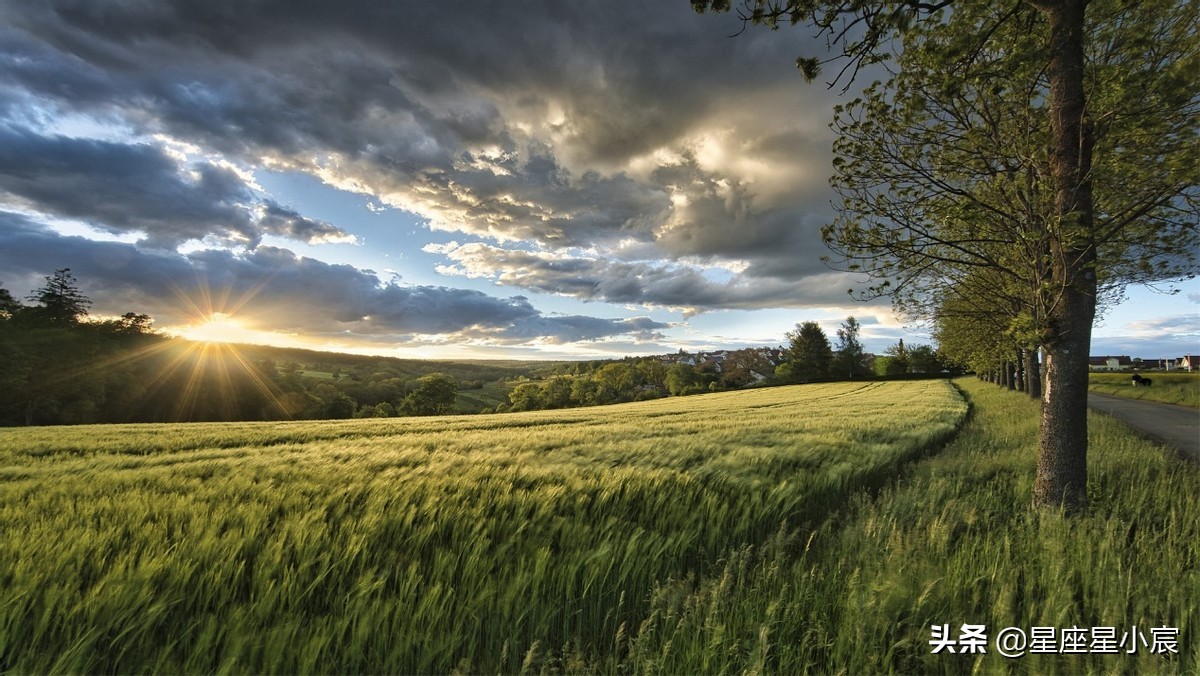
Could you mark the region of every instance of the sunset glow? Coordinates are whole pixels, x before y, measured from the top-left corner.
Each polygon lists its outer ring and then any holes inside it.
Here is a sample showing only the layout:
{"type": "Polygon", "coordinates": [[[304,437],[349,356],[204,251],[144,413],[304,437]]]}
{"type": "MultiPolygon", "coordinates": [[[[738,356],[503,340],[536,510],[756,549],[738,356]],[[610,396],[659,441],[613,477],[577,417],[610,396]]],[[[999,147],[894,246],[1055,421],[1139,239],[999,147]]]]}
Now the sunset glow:
{"type": "MultiPolygon", "coordinates": [[[[552,17],[485,2],[449,22],[435,3],[363,3],[341,13],[304,3],[288,9],[285,23],[257,3],[234,3],[227,17],[186,11],[187,3],[103,3],[104,11],[51,12],[38,3],[9,3],[5,23],[15,27],[0,63],[0,86],[9,104],[0,125],[0,282],[16,299],[28,296],[53,269],[71,268],[96,315],[147,314],[160,331],[205,343],[243,343],[417,358],[594,359],[780,345],[799,322],[815,321],[831,336],[848,316],[856,316],[868,351],[933,341],[923,326],[907,324],[883,297],[860,303],[847,290],[862,291],[868,280],[829,263],[821,228],[834,222],[834,113],[883,72],[863,76],[850,90],[804,84],[795,71],[796,55],[828,46],[798,42],[797,31],[747,31],[735,12],[701,15],[679,0],[671,3],[618,3],[602,12],[590,3],[562,3],[552,17]]],[[[1157,358],[1195,353],[1200,282],[1186,279],[1175,297],[1132,287],[1127,302],[1112,306],[1094,335],[1093,353],[1157,358]]]]}
{"type": "Polygon", "coordinates": [[[184,327],[178,332],[181,337],[198,342],[217,343],[248,343],[261,342],[265,336],[264,332],[248,329],[236,319],[222,313],[214,313],[201,322],[184,327]]]}

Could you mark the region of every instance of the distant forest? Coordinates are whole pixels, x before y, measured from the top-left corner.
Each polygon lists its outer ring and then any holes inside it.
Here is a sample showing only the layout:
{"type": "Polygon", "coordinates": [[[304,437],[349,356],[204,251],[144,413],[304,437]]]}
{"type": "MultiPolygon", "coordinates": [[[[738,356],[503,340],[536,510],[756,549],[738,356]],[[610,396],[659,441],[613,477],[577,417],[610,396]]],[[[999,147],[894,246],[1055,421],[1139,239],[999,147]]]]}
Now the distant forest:
{"type": "Polygon", "coordinates": [[[22,303],[0,287],[0,425],[42,425],[123,422],[228,421],[345,418],[367,415],[426,415],[478,411],[505,401],[503,383],[522,377],[537,377],[561,364],[542,362],[458,362],[409,360],[269,347],[199,343],[163,335],[153,330],[151,316],[131,312],[114,319],[89,319],[90,300],[82,294],[68,268],[46,277],[46,284],[22,303]],[[481,396],[490,386],[494,396],[481,396]]]}
{"type": "Polygon", "coordinates": [[[858,325],[851,316],[839,331],[836,351],[816,323],[806,322],[788,335],[789,346],[572,362],[524,361],[447,361],[413,360],[274,347],[195,342],[156,333],[151,316],[131,312],[114,319],[89,318],[90,300],[82,294],[69,269],[59,269],[24,304],[0,287],[0,426],[136,422],[198,422],[386,417],[555,409],[626,402],[778,384],[942,373],[945,368],[933,349],[927,346],[904,347],[903,341],[879,357],[864,352],[858,340],[858,325]]]}

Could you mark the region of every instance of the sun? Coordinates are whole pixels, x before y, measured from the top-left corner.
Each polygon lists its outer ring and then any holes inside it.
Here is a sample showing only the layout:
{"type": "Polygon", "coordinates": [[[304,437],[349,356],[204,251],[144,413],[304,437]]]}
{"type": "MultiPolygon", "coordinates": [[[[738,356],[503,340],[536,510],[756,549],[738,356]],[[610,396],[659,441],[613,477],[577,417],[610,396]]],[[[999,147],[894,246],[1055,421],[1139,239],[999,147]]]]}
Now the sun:
{"type": "Polygon", "coordinates": [[[236,319],[224,313],[214,312],[205,320],[185,327],[180,331],[180,335],[186,339],[198,342],[215,343],[240,343],[249,342],[255,337],[255,332],[245,327],[236,319]]]}

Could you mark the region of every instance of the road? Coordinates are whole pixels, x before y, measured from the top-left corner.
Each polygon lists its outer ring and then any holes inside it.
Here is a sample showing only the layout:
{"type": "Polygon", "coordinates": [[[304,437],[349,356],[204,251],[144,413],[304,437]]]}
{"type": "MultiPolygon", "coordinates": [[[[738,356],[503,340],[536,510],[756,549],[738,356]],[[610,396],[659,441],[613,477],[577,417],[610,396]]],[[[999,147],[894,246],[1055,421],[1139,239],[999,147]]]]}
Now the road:
{"type": "Polygon", "coordinates": [[[1092,409],[1111,415],[1144,434],[1181,451],[1183,455],[1200,464],[1200,410],[1176,405],[1124,398],[1089,392],[1088,403],[1092,409]]]}

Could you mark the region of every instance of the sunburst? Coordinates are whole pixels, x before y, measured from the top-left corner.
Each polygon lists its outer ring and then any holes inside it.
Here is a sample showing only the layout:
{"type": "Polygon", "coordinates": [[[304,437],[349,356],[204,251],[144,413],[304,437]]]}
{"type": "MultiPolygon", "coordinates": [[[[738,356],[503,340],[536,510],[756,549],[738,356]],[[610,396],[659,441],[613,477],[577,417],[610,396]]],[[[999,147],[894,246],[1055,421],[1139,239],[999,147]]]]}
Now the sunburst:
{"type": "Polygon", "coordinates": [[[198,273],[194,285],[188,290],[173,282],[167,282],[174,292],[178,307],[189,319],[187,323],[166,329],[175,339],[155,342],[145,347],[108,360],[113,367],[120,362],[138,362],[148,358],[157,365],[155,373],[141,383],[143,401],[156,402],[157,418],[173,420],[221,420],[254,419],[260,416],[289,418],[298,413],[298,405],[282,392],[271,373],[251,361],[237,344],[271,344],[272,334],[255,328],[253,318],[247,306],[269,281],[269,277],[238,295],[231,286],[213,287],[198,273]],[[266,402],[266,410],[250,412],[238,405],[248,397],[266,402]]]}
{"type": "Polygon", "coordinates": [[[206,343],[250,343],[260,339],[259,332],[248,328],[233,316],[220,312],[215,312],[205,318],[182,328],[177,333],[182,337],[189,340],[206,343]]]}

